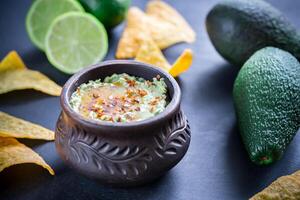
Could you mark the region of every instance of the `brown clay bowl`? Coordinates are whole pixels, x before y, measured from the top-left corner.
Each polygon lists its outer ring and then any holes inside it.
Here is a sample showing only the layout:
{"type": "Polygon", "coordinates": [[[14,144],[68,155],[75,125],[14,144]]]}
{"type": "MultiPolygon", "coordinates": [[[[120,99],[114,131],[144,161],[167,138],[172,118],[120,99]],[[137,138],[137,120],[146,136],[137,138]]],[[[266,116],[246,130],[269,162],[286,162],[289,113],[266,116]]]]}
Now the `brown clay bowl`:
{"type": "Polygon", "coordinates": [[[80,173],[106,184],[120,186],[124,187],[140,185],[151,181],[159,177],[177,164],[185,154],[188,148],[190,141],[190,129],[186,117],[180,109],[181,95],[180,89],[174,78],[164,71],[149,65],[143,63],[132,61],[119,61],[109,61],[94,65],[79,72],[71,77],[64,86],[61,96],[61,101],[62,111],[57,122],[55,134],[56,134],[55,142],[58,153],[65,162],[80,173]],[[169,103],[164,111],[156,116],[139,122],[121,123],[104,122],[86,119],[77,113],[73,111],[69,104],[69,98],[76,88],[83,83],[111,75],[114,73],[125,73],[150,80],[157,75],[159,75],[164,78],[168,88],[169,103]]]}

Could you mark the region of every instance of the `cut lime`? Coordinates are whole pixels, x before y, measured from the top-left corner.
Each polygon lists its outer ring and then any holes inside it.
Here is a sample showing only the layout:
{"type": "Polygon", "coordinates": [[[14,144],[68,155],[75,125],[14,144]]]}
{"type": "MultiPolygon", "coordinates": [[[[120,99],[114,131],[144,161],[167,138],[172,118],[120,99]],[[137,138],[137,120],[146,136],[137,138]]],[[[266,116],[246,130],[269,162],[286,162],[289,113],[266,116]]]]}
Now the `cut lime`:
{"type": "Polygon", "coordinates": [[[45,43],[46,54],[51,64],[60,70],[68,74],[72,74],[89,65],[94,64],[102,60],[106,54],[108,49],[108,42],[107,33],[103,25],[95,17],[90,14],[77,12],[69,12],[58,17],[54,20],[49,29],[46,36],[45,43]]]}
{"type": "Polygon", "coordinates": [[[26,18],[26,28],[28,33],[31,40],[36,46],[42,50],[44,50],[44,46],[45,38],[47,32],[50,25],[56,17],[67,12],[76,11],[83,12],[84,10],[80,4],[75,0],[35,0],[30,8],[26,18]]]}

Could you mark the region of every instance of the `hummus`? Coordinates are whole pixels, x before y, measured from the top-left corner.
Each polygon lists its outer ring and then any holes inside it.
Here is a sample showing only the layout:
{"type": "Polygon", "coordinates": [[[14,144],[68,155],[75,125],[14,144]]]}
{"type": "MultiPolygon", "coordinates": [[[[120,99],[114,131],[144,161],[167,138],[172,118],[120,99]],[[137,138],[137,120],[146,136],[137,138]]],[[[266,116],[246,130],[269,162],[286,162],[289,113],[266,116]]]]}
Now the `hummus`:
{"type": "Polygon", "coordinates": [[[103,82],[100,79],[96,80],[92,80],[79,86],[75,92],[71,95],[70,102],[72,109],[87,118],[104,121],[119,122],[141,121],[154,116],[162,112],[165,108],[167,104],[167,87],[163,79],[158,76],[151,81],[139,77],[131,76],[124,73],[122,74],[114,74],[111,76],[105,78],[103,82]]]}

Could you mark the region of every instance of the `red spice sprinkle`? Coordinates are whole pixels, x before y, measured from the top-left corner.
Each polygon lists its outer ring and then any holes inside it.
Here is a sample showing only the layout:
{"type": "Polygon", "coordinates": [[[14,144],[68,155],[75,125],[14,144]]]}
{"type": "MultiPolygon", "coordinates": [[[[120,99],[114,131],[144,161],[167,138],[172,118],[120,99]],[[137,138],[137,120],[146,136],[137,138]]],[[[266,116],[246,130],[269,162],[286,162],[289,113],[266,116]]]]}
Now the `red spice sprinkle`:
{"type": "Polygon", "coordinates": [[[117,122],[121,122],[121,117],[119,116],[117,120],[117,122]]]}
{"type": "Polygon", "coordinates": [[[110,115],[108,118],[109,121],[113,121],[113,119],[110,115]]]}
{"type": "Polygon", "coordinates": [[[134,91],[130,89],[126,90],[126,92],[128,97],[132,97],[134,95],[134,91]]]}
{"type": "Polygon", "coordinates": [[[150,112],[153,112],[154,111],[154,107],[151,107],[150,110],[150,112]]]}
{"type": "Polygon", "coordinates": [[[78,87],[76,91],[80,96],[80,88],[78,87]]]}
{"type": "Polygon", "coordinates": [[[152,100],[149,104],[153,106],[157,104],[158,102],[156,99],[154,100],[152,100]]]}
{"type": "Polygon", "coordinates": [[[144,90],[138,89],[138,94],[142,97],[148,94],[147,93],[145,90],[144,90]]]}
{"type": "Polygon", "coordinates": [[[126,113],[125,118],[129,120],[133,120],[133,117],[128,114],[127,115],[126,113]]]}
{"type": "Polygon", "coordinates": [[[126,80],[126,81],[130,87],[134,87],[136,85],[136,81],[134,80],[128,80],[130,79],[126,80]]]}
{"type": "Polygon", "coordinates": [[[139,103],[140,101],[137,99],[133,99],[134,104],[135,103],[139,103]]]}
{"type": "Polygon", "coordinates": [[[94,98],[98,98],[99,96],[100,95],[94,93],[92,94],[94,98]]]}
{"type": "Polygon", "coordinates": [[[146,82],[148,86],[150,86],[154,84],[152,82],[147,80],[146,82]]]}

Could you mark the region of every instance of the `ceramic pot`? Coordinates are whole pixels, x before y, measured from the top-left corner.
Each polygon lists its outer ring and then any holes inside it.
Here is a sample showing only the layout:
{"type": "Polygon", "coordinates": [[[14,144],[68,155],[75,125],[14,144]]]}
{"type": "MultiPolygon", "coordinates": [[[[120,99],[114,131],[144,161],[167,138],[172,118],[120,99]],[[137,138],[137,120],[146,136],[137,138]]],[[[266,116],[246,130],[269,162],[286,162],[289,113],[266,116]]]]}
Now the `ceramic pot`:
{"type": "Polygon", "coordinates": [[[181,91],[176,81],[166,72],[158,68],[142,63],[134,61],[123,61],[119,60],[103,62],[84,69],[71,77],[64,86],[61,96],[61,103],[62,111],[56,124],[55,139],[56,148],[58,153],[67,164],[79,172],[87,176],[97,180],[105,184],[121,186],[123,187],[140,185],[156,179],[173,167],[180,161],[187,151],[190,141],[190,129],[186,117],[180,108],[181,96],[181,91]],[[142,77],[149,80],[158,75],[164,78],[168,89],[169,103],[164,111],[154,117],[141,121],[136,122],[120,123],[107,122],[87,119],[72,110],[69,103],[70,96],[78,86],[91,80],[102,79],[115,73],[126,73],[133,76],[142,77]]]}

